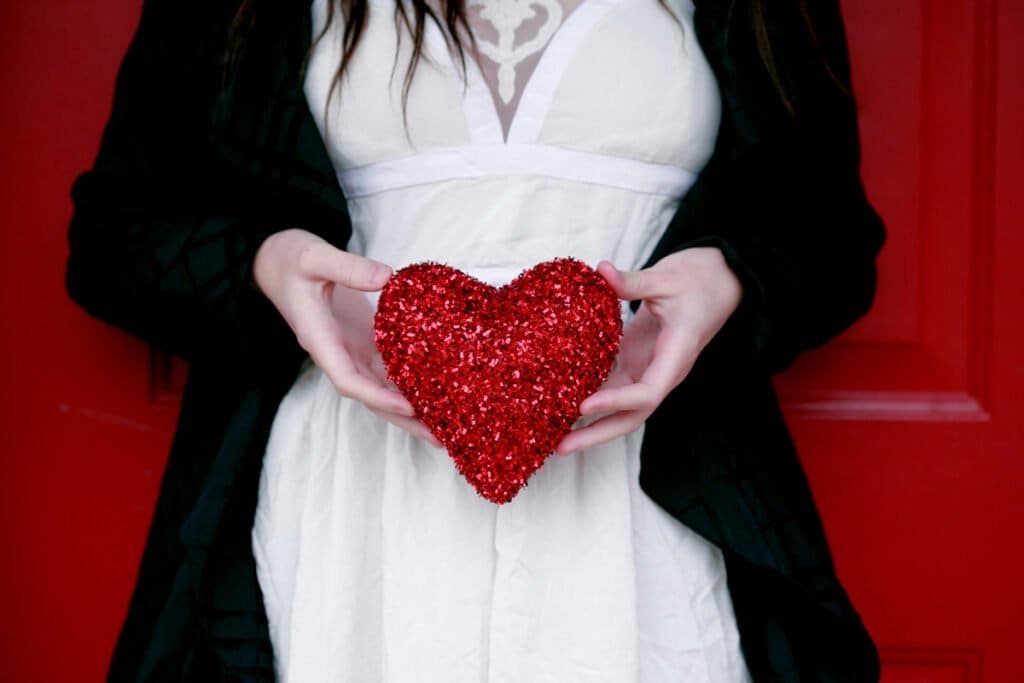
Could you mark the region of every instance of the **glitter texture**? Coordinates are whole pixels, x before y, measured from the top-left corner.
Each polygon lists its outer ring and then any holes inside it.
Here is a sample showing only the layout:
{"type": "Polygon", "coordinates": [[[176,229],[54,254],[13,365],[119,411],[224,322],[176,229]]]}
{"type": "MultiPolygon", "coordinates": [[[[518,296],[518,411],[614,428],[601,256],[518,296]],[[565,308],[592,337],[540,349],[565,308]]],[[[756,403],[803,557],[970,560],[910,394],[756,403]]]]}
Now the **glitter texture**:
{"type": "Polygon", "coordinates": [[[375,316],[375,340],[391,379],[446,449],[462,475],[482,497],[499,505],[511,500],[541,466],[580,416],[579,404],[605,381],[614,363],[622,333],[620,300],[599,272],[574,258],[558,258],[535,265],[498,289],[449,266],[428,260],[396,270],[381,291],[375,316]]]}

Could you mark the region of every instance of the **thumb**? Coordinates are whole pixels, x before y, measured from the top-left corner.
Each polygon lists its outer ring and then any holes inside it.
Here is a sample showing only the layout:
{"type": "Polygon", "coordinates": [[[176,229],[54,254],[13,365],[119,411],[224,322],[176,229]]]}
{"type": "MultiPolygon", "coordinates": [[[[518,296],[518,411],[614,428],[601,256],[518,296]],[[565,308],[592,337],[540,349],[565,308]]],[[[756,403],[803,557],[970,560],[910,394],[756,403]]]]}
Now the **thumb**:
{"type": "Polygon", "coordinates": [[[598,272],[606,279],[619,298],[627,300],[637,300],[647,298],[649,279],[647,272],[643,270],[637,271],[619,270],[609,261],[605,260],[600,262],[597,267],[598,272]]]}

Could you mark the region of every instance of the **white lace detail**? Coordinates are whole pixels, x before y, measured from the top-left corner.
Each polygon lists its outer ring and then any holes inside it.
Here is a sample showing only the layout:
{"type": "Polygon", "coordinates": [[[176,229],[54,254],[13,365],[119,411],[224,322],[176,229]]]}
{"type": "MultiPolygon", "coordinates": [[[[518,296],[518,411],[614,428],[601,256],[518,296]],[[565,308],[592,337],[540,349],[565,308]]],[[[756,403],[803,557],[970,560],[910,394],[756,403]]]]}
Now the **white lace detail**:
{"type": "MultiPolygon", "coordinates": [[[[467,0],[466,17],[469,28],[477,42],[478,52],[475,58],[470,56],[469,68],[485,87],[484,92],[492,103],[487,106],[494,110],[503,140],[509,136],[520,103],[535,72],[544,61],[543,54],[553,42],[558,42],[557,33],[581,4],[589,4],[583,0],[467,0]]],[[[430,26],[427,33],[435,33],[435,40],[439,45],[444,42],[435,26],[430,26]]],[[[432,8],[442,16],[437,0],[427,0],[432,8]]],[[[469,39],[461,41],[470,55],[469,39]]]]}
{"type": "Polygon", "coordinates": [[[498,93],[505,104],[510,103],[515,91],[516,69],[517,64],[544,47],[562,21],[563,8],[557,0],[470,0],[469,5],[481,7],[479,17],[490,22],[497,32],[497,42],[491,42],[485,35],[477,38],[482,53],[498,65],[498,93]],[[515,34],[524,21],[537,16],[536,4],[544,9],[543,21],[536,28],[537,34],[525,41],[515,45],[515,34]]]}
{"type": "MultiPolygon", "coordinates": [[[[520,143],[535,141],[558,83],[577,47],[591,29],[619,0],[470,0],[467,23],[482,53],[467,60],[468,93],[463,103],[473,145],[499,142],[520,143]],[[545,5],[558,4],[560,21],[557,25],[548,19],[548,9],[538,12],[529,8],[533,5],[545,5]],[[514,39],[531,35],[535,38],[517,46],[514,39]],[[490,55],[505,59],[504,63],[497,63],[490,55]],[[500,37],[502,31],[513,40],[507,41],[500,37]],[[514,5],[525,12],[507,10],[514,5]],[[503,68],[506,74],[504,83],[501,74],[503,68]],[[492,17],[500,26],[491,25],[492,17]]],[[[432,54],[455,70],[455,56],[445,37],[446,32],[432,21],[426,28],[426,39],[432,54]]],[[[468,47],[468,38],[461,43],[468,47]]]]}

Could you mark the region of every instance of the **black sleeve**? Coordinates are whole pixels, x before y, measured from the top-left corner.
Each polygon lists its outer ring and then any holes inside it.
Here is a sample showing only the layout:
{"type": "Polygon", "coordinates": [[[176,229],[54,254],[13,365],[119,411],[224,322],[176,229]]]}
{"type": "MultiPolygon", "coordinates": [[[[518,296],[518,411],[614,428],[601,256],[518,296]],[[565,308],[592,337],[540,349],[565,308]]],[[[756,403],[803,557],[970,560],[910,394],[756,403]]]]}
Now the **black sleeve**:
{"type": "Polygon", "coordinates": [[[808,1],[814,34],[808,32],[794,3],[774,3],[766,19],[779,77],[790,94],[796,117],[789,118],[757,53],[751,19],[738,5],[733,15],[697,25],[701,43],[718,80],[723,102],[722,124],[713,157],[688,192],[665,233],[670,236],[655,257],[694,246],[718,246],[744,286],[744,297],[728,326],[752,343],[758,364],[771,374],[789,367],[801,351],[820,346],[868,312],[876,293],[876,258],[887,236],[883,222],[866,197],[859,170],[860,154],[856,106],[852,90],[845,33],[837,0],[808,1]]]}
{"type": "Polygon", "coordinates": [[[72,185],[73,213],[68,233],[70,252],[66,266],[66,289],[72,299],[92,315],[189,361],[205,356],[261,354],[298,346],[291,331],[269,301],[256,289],[251,276],[252,259],[262,240],[272,233],[296,225],[284,204],[255,192],[213,152],[210,115],[220,94],[223,52],[232,10],[229,1],[146,0],[138,27],[118,73],[112,108],[93,167],[79,176],[72,185]]]}

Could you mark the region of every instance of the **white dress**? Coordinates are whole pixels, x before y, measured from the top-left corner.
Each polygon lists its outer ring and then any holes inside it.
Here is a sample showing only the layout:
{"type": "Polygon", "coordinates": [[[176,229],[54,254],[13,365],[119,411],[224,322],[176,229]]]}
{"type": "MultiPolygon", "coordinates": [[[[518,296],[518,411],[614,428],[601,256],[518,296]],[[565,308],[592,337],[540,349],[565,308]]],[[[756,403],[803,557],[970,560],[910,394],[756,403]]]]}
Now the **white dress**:
{"type": "MultiPolygon", "coordinates": [[[[279,679],[291,683],[543,683],[745,683],[751,679],[743,661],[721,551],[660,508],[638,486],[642,430],[569,456],[551,455],[513,500],[500,506],[483,499],[461,476],[446,452],[378,417],[358,401],[342,397],[315,365],[307,361],[275,417],[265,456],[252,539],[279,679]]],[[[394,0],[371,0],[368,24],[342,85],[331,100],[328,145],[354,224],[348,249],[398,267],[427,259],[449,264],[496,286],[508,282],[523,269],[557,256],[574,256],[592,265],[609,258],[620,269],[638,269],[648,258],[683,195],[711,154],[720,118],[720,94],[693,32],[691,0],[668,0],[682,28],[656,0],[582,0],[563,12],[557,0],[532,0],[534,41],[521,51],[506,38],[527,25],[518,0],[473,0],[469,9],[493,30],[477,33],[489,62],[475,62],[467,51],[468,84],[464,93],[458,55],[448,52],[443,31],[428,18],[424,44],[431,61],[420,61],[408,95],[409,138],[402,129],[401,92],[413,40],[404,25],[393,22],[394,0]],[[396,30],[403,33],[395,63],[396,30]]],[[[330,80],[341,57],[341,16],[313,54],[304,93],[320,126],[330,80]]],[[[314,36],[325,22],[325,0],[314,0],[314,36]]],[[[627,325],[632,313],[623,301],[622,318],[627,325]]]]}

